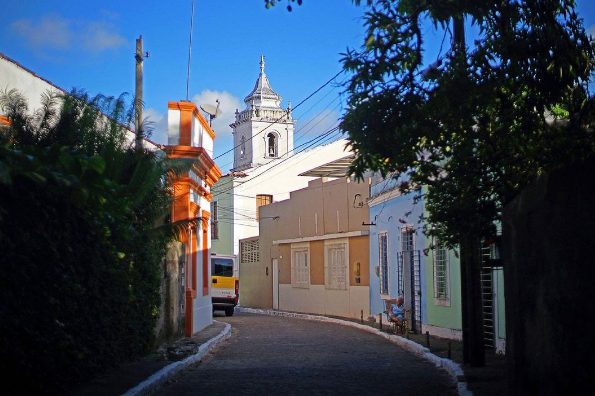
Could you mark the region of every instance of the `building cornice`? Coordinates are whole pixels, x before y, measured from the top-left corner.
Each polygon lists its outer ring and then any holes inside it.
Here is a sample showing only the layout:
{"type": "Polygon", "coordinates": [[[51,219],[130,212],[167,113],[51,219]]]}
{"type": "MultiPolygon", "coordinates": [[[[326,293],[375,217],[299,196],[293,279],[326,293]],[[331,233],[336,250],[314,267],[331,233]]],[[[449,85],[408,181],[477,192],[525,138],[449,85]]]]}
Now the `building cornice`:
{"type": "Polygon", "coordinates": [[[376,195],[368,200],[368,206],[371,207],[381,204],[391,199],[401,196],[402,194],[397,185],[395,187],[389,190],[376,195]]]}
{"type": "Polygon", "coordinates": [[[338,233],[329,234],[313,236],[288,239],[277,240],[273,240],[273,245],[286,244],[306,242],[315,241],[327,240],[332,239],[346,238],[362,236],[368,236],[370,231],[364,230],[354,231],[338,233]]]}
{"type": "Polygon", "coordinates": [[[168,146],[164,146],[164,150],[167,154],[169,158],[180,158],[193,160],[195,161],[192,166],[192,170],[198,175],[211,187],[221,178],[222,172],[211,158],[204,148],[200,147],[187,146],[183,145],[170,145],[168,146]]]}
{"type": "Polygon", "coordinates": [[[187,101],[168,101],[168,109],[183,111],[183,110],[187,111],[191,111],[194,117],[198,119],[200,123],[212,139],[215,139],[215,133],[211,127],[206,120],[198,110],[197,106],[193,102],[187,101]]]}

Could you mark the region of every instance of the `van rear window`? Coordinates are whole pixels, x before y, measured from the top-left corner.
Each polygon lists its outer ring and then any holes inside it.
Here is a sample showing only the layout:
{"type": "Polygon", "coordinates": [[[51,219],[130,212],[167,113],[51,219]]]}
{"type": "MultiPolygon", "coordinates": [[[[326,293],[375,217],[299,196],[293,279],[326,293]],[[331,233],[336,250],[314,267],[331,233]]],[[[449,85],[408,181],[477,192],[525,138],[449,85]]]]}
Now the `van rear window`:
{"type": "Polygon", "coordinates": [[[211,267],[212,276],[216,276],[233,277],[233,260],[226,258],[211,258],[212,269],[211,267]]]}

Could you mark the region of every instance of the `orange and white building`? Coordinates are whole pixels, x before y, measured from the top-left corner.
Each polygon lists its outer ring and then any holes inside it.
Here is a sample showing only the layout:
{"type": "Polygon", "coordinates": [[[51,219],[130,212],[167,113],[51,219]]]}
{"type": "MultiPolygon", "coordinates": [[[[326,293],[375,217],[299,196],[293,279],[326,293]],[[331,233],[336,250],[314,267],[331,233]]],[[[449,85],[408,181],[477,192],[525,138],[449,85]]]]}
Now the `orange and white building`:
{"type": "Polygon", "coordinates": [[[194,103],[186,101],[168,102],[168,145],[163,148],[169,158],[188,160],[191,166],[180,174],[172,175],[170,180],[174,196],[171,212],[171,222],[190,221],[187,230],[180,235],[183,249],[185,267],[184,272],[184,305],[185,335],[190,336],[212,323],[212,305],[210,291],[210,255],[211,241],[209,221],[211,216],[210,205],[212,198],[211,189],[221,176],[221,172],[212,159],[215,134],[194,103]]]}
{"type": "MultiPolygon", "coordinates": [[[[161,313],[156,330],[157,335],[169,331],[167,337],[178,336],[182,321],[184,325],[184,333],[188,336],[194,334],[212,323],[212,306],[210,292],[210,216],[211,187],[222,175],[212,159],[215,133],[193,103],[181,101],[168,103],[168,145],[160,146],[145,138],[143,144],[145,149],[157,151],[162,149],[168,157],[188,160],[191,164],[187,171],[170,179],[174,193],[174,200],[171,210],[171,221],[188,220],[190,225],[180,238],[181,243],[167,253],[165,270],[167,274],[162,281],[162,299],[161,313]]],[[[27,99],[30,111],[34,111],[40,107],[42,94],[48,92],[67,94],[65,90],[38,75],[4,54],[0,53],[0,89],[16,89],[27,99]]],[[[126,137],[130,144],[134,143],[135,133],[127,130],[126,137]]],[[[4,115],[0,114],[0,126],[7,125],[9,121],[4,115]]]]}

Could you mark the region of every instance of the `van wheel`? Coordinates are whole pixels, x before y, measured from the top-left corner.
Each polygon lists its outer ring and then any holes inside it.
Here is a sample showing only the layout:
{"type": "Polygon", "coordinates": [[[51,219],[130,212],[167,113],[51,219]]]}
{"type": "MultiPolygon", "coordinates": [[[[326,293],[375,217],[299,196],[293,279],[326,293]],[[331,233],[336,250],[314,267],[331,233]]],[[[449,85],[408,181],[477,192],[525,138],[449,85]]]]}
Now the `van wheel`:
{"type": "Polygon", "coordinates": [[[234,312],[234,307],[230,307],[232,308],[226,308],[225,311],[225,315],[229,317],[232,316],[233,316],[234,312]]]}

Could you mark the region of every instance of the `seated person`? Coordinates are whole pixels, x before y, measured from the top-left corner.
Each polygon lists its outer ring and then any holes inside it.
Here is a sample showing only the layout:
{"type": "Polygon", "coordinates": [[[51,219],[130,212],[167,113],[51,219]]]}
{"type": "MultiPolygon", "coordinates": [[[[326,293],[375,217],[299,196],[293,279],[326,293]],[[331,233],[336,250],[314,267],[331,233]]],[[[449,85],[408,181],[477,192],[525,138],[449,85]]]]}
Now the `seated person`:
{"type": "Polygon", "coordinates": [[[404,301],[402,297],[398,297],[396,301],[396,304],[391,304],[391,307],[389,312],[389,316],[390,320],[395,322],[400,323],[404,320],[404,315],[405,311],[404,306],[404,301]]]}

